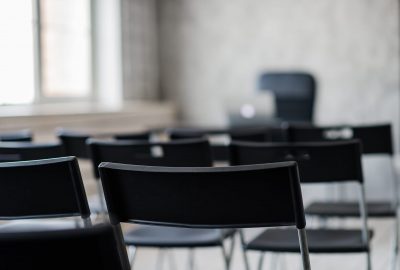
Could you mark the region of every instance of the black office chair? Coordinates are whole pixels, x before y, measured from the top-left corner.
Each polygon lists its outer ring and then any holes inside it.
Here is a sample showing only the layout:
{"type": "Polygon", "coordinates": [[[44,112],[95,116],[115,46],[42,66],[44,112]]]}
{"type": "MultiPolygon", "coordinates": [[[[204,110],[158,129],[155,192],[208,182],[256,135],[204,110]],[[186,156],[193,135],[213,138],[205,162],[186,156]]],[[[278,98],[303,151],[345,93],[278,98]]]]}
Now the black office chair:
{"type": "Polygon", "coordinates": [[[315,79],[311,74],[302,72],[268,72],[260,75],[259,82],[259,89],[263,91],[272,91],[275,96],[276,106],[276,117],[284,121],[291,122],[312,122],[313,120],[314,105],[316,89],[316,83],[315,79]]]}
{"type": "MultiPolygon", "coordinates": [[[[347,183],[352,182],[357,183],[360,191],[359,210],[358,216],[362,219],[362,229],[307,229],[310,253],[367,253],[367,269],[371,269],[369,239],[373,235],[367,229],[367,219],[361,159],[361,145],[358,140],[345,142],[331,142],[292,144],[281,144],[232,142],[231,147],[231,165],[238,165],[252,164],[293,160],[298,163],[300,175],[302,183],[347,183]]],[[[267,230],[248,243],[243,243],[243,249],[264,252],[297,252],[299,248],[294,231],[288,232],[284,230],[267,230]]],[[[263,256],[260,258],[260,270],[262,266],[263,256]]]]}
{"type": "Polygon", "coordinates": [[[122,242],[121,235],[117,232],[118,228],[115,228],[109,225],[100,225],[89,228],[85,228],[70,230],[65,230],[28,232],[0,233],[0,268],[6,270],[51,270],[55,269],[62,270],[85,270],[89,269],[104,270],[130,270],[127,254],[122,242]]]}
{"type": "MultiPolygon", "coordinates": [[[[392,264],[392,269],[395,269],[398,251],[399,231],[399,219],[397,211],[398,205],[398,180],[395,172],[394,157],[394,151],[391,124],[378,124],[380,125],[360,126],[333,126],[317,127],[297,125],[289,127],[289,137],[292,142],[311,141],[339,141],[355,139],[359,139],[362,143],[362,151],[364,156],[373,155],[382,155],[387,156],[391,163],[392,185],[393,194],[391,199],[378,201],[371,201],[367,199],[367,208],[368,216],[374,218],[395,218],[394,228],[395,234],[392,264]]],[[[322,202],[312,202],[306,209],[307,214],[316,216],[325,217],[339,216],[340,217],[354,217],[358,216],[359,211],[357,202],[345,201],[328,201],[322,202]]]]}
{"type": "Polygon", "coordinates": [[[0,162],[25,161],[30,160],[47,159],[51,158],[64,157],[66,156],[63,145],[59,143],[42,143],[20,142],[0,142],[0,162]]]}
{"type": "Polygon", "coordinates": [[[283,127],[249,127],[247,128],[216,129],[187,128],[173,128],[166,131],[168,133],[171,140],[195,138],[209,138],[211,143],[213,158],[214,161],[220,161],[229,162],[229,149],[228,147],[230,140],[261,142],[274,141],[287,141],[286,129],[283,127]],[[224,143],[219,143],[217,144],[212,142],[212,138],[218,136],[226,136],[228,140],[224,143]]]}
{"type": "Polygon", "coordinates": [[[56,134],[64,146],[67,155],[72,156],[76,156],[77,158],[88,159],[89,159],[89,155],[88,150],[86,145],[86,141],[90,136],[89,134],[72,131],[61,128],[60,128],[56,130],[56,134]]]}
{"type": "Polygon", "coordinates": [[[28,142],[32,141],[33,137],[32,132],[29,130],[18,130],[20,131],[2,132],[0,134],[0,141],[5,142],[28,142]]]}
{"type": "Polygon", "coordinates": [[[7,162],[0,163],[0,220],[13,220],[30,219],[32,222],[11,222],[0,226],[0,232],[19,230],[23,229],[36,230],[62,228],[81,225],[88,226],[91,224],[89,208],[77,161],[75,157],[62,157],[60,158],[29,161],[7,162]],[[82,221],[80,222],[67,222],[62,220],[57,227],[54,222],[47,223],[45,222],[35,222],[31,219],[65,218],[63,217],[81,217],[73,221],[82,221]]]}
{"type": "MultiPolygon", "coordinates": [[[[161,226],[172,226],[203,229],[215,228],[220,230],[221,237],[223,237],[223,231],[229,228],[295,226],[297,227],[303,262],[303,269],[310,269],[306,235],[305,230],[305,220],[296,162],[284,162],[285,163],[255,165],[251,166],[204,168],[189,168],[155,167],[109,163],[101,163],[100,168],[101,180],[103,184],[111,223],[116,225],[120,223],[140,223],[161,226]]],[[[207,238],[203,238],[204,245],[212,244],[207,238]]],[[[226,268],[229,268],[229,260],[225,260],[226,268]]],[[[245,260],[247,266],[249,261],[245,260]]]]}

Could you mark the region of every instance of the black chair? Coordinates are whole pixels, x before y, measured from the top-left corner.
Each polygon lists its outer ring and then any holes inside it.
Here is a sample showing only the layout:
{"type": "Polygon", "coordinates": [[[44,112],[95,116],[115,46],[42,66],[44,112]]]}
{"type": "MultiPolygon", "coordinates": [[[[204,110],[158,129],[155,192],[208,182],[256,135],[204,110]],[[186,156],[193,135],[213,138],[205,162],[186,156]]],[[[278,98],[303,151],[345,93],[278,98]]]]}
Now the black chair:
{"type": "Polygon", "coordinates": [[[80,223],[86,226],[91,224],[89,207],[87,201],[86,196],[77,161],[75,157],[63,157],[51,159],[28,161],[8,162],[0,163],[0,220],[13,220],[30,219],[32,222],[20,223],[11,222],[0,226],[0,232],[24,229],[34,230],[40,230],[54,228],[75,226],[80,226],[80,223]],[[32,219],[65,218],[63,217],[80,217],[82,222],[67,222],[63,220],[59,224],[61,226],[55,226],[55,223],[37,222],[32,221],[32,219]]]}
{"type": "MultiPolygon", "coordinates": [[[[297,167],[295,162],[256,165],[250,166],[203,168],[187,168],[155,167],[109,163],[101,163],[100,168],[101,179],[103,183],[111,223],[116,225],[120,223],[139,223],[162,226],[172,226],[205,229],[215,228],[221,229],[234,228],[291,226],[297,226],[303,262],[303,269],[310,269],[306,235],[305,230],[305,220],[297,167]]],[[[229,261],[225,260],[226,268],[229,268],[229,261]]],[[[249,261],[245,260],[247,267],[249,261]]]]}
{"type": "Polygon", "coordinates": [[[133,140],[146,141],[150,141],[150,140],[152,136],[152,132],[148,131],[144,132],[137,132],[123,133],[113,134],[112,137],[116,140],[133,140]]]}
{"type": "Polygon", "coordinates": [[[59,143],[42,143],[20,142],[0,142],[0,162],[24,161],[31,160],[46,159],[53,158],[62,157],[66,156],[63,145],[59,143]]]}
{"type": "Polygon", "coordinates": [[[316,89],[316,82],[313,76],[310,74],[302,72],[268,72],[261,75],[259,79],[259,89],[263,91],[272,91],[275,96],[276,106],[276,116],[283,121],[292,122],[312,122],[313,120],[314,105],[316,89]]]}
{"type": "MultiPolygon", "coordinates": [[[[380,125],[362,126],[336,126],[314,127],[310,126],[294,125],[289,128],[289,137],[292,142],[311,141],[339,141],[355,139],[359,139],[362,143],[362,151],[364,156],[373,155],[382,155],[387,156],[391,163],[392,185],[393,194],[391,199],[378,201],[371,201],[367,199],[367,208],[368,216],[374,218],[391,218],[395,219],[394,230],[395,231],[392,267],[394,269],[396,265],[398,250],[399,233],[398,229],[399,223],[399,219],[397,211],[398,205],[398,180],[395,172],[394,157],[394,151],[391,124],[378,124],[380,125]]],[[[339,216],[340,217],[356,217],[359,212],[358,206],[356,202],[342,201],[326,201],[324,202],[318,201],[310,204],[306,209],[307,214],[316,216],[325,217],[339,216]]]]}
{"type": "Polygon", "coordinates": [[[89,134],[72,131],[60,128],[56,130],[56,134],[57,136],[64,146],[67,155],[71,156],[75,156],[79,158],[85,159],[89,159],[89,155],[88,150],[86,144],[86,140],[91,137],[90,136],[89,134]]]}
{"type": "Polygon", "coordinates": [[[166,131],[168,133],[171,140],[195,138],[209,138],[212,145],[213,161],[229,161],[229,149],[228,145],[230,140],[248,141],[259,142],[267,142],[273,141],[278,142],[283,141],[287,141],[286,129],[283,127],[250,127],[246,128],[217,129],[184,128],[173,128],[166,131]],[[226,136],[227,138],[226,142],[217,144],[212,142],[213,137],[226,136]]]}
{"type": "Polygon", "coordinates": [[[121,236],[116,229],[109,225],[93,226],[95,227],[70,230],[63,230],[28,232],[0,233],[0,269],[11,270],[51,270],[55,269],[64,270],[85,270],[89,269],[104,270],[130,270],[126,252],[123,247],[121,236]]]}
{"type": "MultiPolygon", "coordinates": [[[[367,219],[361,159],[361,145],[358,140],[344,142],[324,142],[318,143],[280,144],[233,142],[231,146],[231,165],[238,165],[252,164],[293,160],[298,163],[300,175],[302,183],[345,183],[352,182],[357,183],[360,191],[359,210],[358,216],[362,218],[362,230],[356,229],[307,229],[310,253],[367,253],[367,261],[368,269],[371,269],[369,242],[370,234],[367,227],[367,219]]],[[[281,230],[267,230],[248,243],[243,243],[244,249],[265,252],[295,252],[299,250],[294,231],[288,232],[281,230]]],[[[260,261],[261,268],[263,255],[260,261]]]]}
{"type": "MultiPolygon", "coordinates": [[[[90,139],[88,143],[91,154],[95,174],[99,176],[98,167],[101,162],[115,162],[129,164],[144,165],[178,167],[207,167],[212,166],[211,152],[209,142],[203,139],[181,140],[173,142],[163,143],[149,143],[134,141],[109,141],[90,139]]],[[[225,230],[222,238],[218,231],[214,230],[178,229],[174,228],[147,226],[142,226],[125,234],[125,241],[127,245],[134,247],[182,248],[190,248],[206,246],[223,246],[223,239],[230,238],[234,235],[234,230],[225,230]]],[[[230,254],[225,258],[230,260],[230,254]]],[[[132,253],[135,250],[131,248],[132,253]]]]}
{"type": "Polygon", "coordinates": [[[2,132],[0,134],[0,141],[5,142],[28,142],[32,141],[33,138],[32,133],[30,130],[18,130],[20,131],[2,132]]]}

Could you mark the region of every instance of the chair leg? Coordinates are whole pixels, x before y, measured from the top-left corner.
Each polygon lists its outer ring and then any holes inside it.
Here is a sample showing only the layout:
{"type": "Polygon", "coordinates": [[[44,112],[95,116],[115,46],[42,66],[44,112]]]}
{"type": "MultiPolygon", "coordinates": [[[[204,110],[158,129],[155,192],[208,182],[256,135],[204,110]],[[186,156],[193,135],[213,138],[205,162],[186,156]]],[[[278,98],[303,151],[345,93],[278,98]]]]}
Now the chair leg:
{"type": "Polygon", "coordinates": [[[134,261],[136,255],[137,249],[135,246],[129,246],[128,249],[129,262],[131,267],[131,270],[133,269],[134,261]]]}
{"type": "Polygon", "coordinates": [[[264,261],[265,253],[263,252],[261,252],[259,259],[258,266],[258,270],[262,270],[264,261]]]}
{"type": "Polygon", "coordinates": [[[367,270],[371,270],[372,269],[371,260],[370,251],[368,251],[366,255],[367,255],[367,270]]]}
{"type": "Polygon", "coordinates": [[[221,244],[221,248],[224,261],[225,267],[226,270],[229,270],[234,250],[235,242],[235,236],[231,237],[231,241],[230,245],[229,252],[228,254],[225,248],[224,243],[222,240],[221,244]]]}
{"type": "Polygon", "coordinates": [[[246,248],[245,244],[245,240],[244,235],[242,230],[239,230],[239,234],[241,241],[241,248],[244,260],[245,268],[246,270],[250,270],[249,260],[248,260],[246,248]]]}

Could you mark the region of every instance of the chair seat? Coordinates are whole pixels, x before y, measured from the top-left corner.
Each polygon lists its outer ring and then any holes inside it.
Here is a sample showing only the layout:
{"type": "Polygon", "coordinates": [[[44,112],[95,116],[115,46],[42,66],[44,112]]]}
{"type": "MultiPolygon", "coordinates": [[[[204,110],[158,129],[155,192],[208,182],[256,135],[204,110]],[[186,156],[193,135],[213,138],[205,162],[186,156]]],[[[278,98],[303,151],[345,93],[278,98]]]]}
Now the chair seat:
{"type": "MultiPolygon", "coordinates": [[[[61,230],[77,228],[77,224],[76,220],[33,220],[20,220],[7,222],[0,225],[0,233],[16,232],[35,231],[61,230]]],[[[79,223],[79,227],[83,227],[81,223],[79,223]]]]}
{"type": "MultiPolygon", "coordinates": [[[[359,217],[360,215],[359,204],[356,202],[312,202],[305,210],[307,215],[329,216],[344,217],[359,217]]],[[[367,202],[367,208],[368,216],[373,217],[396,217],[396,211],[390,202],[367,202]]]]}
{"type": "MultiPolygon", "coordinates": [[[[368,250],[368,246],[362,242],[361,230],[324,229],[309,229],[307,233],[309,252],[316,253],[342,253],[365,252],[368,250]]],[[[246,249],[251,250],[281,252],[300,252],[297,230],[293,229],[268,229],[247,244],[246,249]]],[[[370,231],[370,235],[372,238],[372,231],[370,231]]]]}
{"type": "MultiPolygon", "coordinates": [[[[152,247],[169,247],[173,248],[180,247],[204,247],[220,245],[221,243],[221,237],[220,230],[216,229],[202,229],[182,228],[155,226],[140,225],[139,227],[128,232],[124,235],[125,243],[128,245],[152,247]]],[[[234,235],[235,231],[234,229],[223,229],[222,232],[224,238],[229,237],[234,235]]]]}

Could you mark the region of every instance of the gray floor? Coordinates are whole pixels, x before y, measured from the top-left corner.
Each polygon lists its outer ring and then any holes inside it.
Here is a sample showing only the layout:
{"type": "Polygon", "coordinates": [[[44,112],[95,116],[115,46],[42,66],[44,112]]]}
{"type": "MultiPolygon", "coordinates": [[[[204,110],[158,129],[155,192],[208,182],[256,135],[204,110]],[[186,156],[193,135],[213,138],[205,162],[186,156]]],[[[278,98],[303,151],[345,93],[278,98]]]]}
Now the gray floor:
{"type": "MultiPolygon", "coordinates": [[[[375,230],[375,235],[372,241],[372,261],[374,270],[389,269],[392,246],[392,242],[393,222],[386,220],[372,220],[369,225],[375,230]]],[[[358,254],[344,255],[315,255],[311,254],[311,263],[313,269],[337,270],[354,269],[366,269],[365,259],[365,255],[358,254]]],[[[197,269],[207,269],[209,270],[224,269],[220,249],[214,248],[207,248],[205,249],[198,249],[195,254],[197,269]]],[[[143,248],[138,250],[134,266],[134,270],[145,269],[160,269],[158,260],[159,256],[159,252],[157,249],[143,248]]],[[[300,256],[288,254],[274,256],[277,257],[278,266],[274,268],[272,255],[267,254],[265,260],[264,269],[277,269],[281,270],[288,269],[301,269],[300,256]]],[[[188,252],[185,250],[172,250],[164,257],[162,269],[188,269],[188,252]]],[[[239,247],[237,244],[233,259],[232,270],[237,270],[244,269],[243,258],[239,247]]],[[[252,269],[257,269],[257,265],[259,253],[249,253],[250,261],[252,269]]]]}

